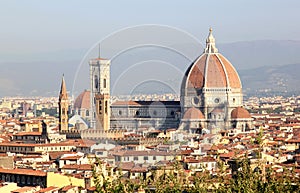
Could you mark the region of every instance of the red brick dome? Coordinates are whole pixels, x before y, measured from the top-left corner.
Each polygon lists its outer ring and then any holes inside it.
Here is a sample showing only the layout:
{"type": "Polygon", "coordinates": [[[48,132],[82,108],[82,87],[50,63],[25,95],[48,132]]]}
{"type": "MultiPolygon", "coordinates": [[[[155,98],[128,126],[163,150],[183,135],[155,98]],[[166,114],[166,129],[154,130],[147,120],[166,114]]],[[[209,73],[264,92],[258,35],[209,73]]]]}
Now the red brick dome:
{"type": "Polygon", "coordinates": [[[251,118],[251,116],[249,112],[245,109],[242,107],[238,107],[234,109],[233,109],[231,113],[231,118],[234,119],[247,119],[251,118]]]}
{"type": "Polygon", "coordinates": [[[86,91],[84,91],[75,99],[74,106],[75,109],[90,109],[90,91],[84,90],[86,91]]]}
{"type": "Polygon", "coordinates": [[[222,54],[218,53],[218,49],[215,46],[215,40],[212,34],[212,30],[210,30],[209,36],[206,41],[206,48],[203,54],[196,59],[190,66],[186,72],[183,82],[183,86],[186,88],[191,88],[200,89],[204,87],[207,88],[240,88],[242,87],[240,79],[237,72],[233,66],[222,54]]]}
{"type": "Polygon", "coordinates": [[[192,119],[197,120],[201,119],[205,119],[205,118],[202,112],[198,109],[194,107],[190,108],[184,113],[183,119],[189,120],[192,119]]]}

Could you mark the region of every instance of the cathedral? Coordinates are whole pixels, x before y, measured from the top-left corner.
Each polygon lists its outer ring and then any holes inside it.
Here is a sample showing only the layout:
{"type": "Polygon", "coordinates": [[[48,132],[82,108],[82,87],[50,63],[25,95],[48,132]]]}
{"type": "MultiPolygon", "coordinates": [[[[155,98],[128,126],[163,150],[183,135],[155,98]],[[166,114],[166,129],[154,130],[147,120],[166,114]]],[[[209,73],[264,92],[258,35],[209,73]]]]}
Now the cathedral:
{"type": "Polygon", "coordinates": [[[202,54],[196,58],[186,71],[183,78],[180,91],[180,101],[118,101],[110,104],[110,60],[99,58],[90,60],[90,91],[85,91],[75,100],[74,113],[80,116],[87,122],[90,128],[103,131],[123,129],[130,130],[135,130],[141,128],[150,128],[164,130],[173,128],[192,133],[216,133],[222,130],[235,129],[242,131],[246,131],[252,128],[252,120],[248,111],[242,107],[243,103],[242,85],[238,74],[233,66],[218,50],[215,43],[215,39],[210,28],[209,34],[206,40],[206,46],[202,54]]]}
{"type": "Polygon", "coordinates": [[[181,124],[181,128],[194,129],[201,128],[211,131],[216,131],[219,129],[226,129],[237,128],[243,130],[251,129],[251,117],[248,111],[242,107],[243,103],[242,85],[238,73],[230,62],[221,54],[218,51],[215,44],[215,39],[212,33],[212,29],[210,29],[208,38],[206,40],[206,47],[203,52],[188,68],[183,78],[181,88],[181,109],[182,115],[181,124]]]}

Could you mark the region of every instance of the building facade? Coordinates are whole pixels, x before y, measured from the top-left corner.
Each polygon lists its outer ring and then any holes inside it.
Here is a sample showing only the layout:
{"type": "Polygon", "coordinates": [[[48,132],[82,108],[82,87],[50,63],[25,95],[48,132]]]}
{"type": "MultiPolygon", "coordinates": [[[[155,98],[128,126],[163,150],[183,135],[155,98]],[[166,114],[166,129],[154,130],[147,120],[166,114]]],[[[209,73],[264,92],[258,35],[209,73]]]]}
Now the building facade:
{"type": "Polygon", "coordinates": [[[111,105],[111,129],[124,129],[131,130],[129,129],[148,128],[166,129],[171,128],[178,128],[180,120],[180,105],[179,101],[117,101],[111,105]]]}
{"type": "MultiPolygon", "coordinates": [[[[201,133],[203,129],[210,133],[217,133],[219,130],[237,128],[244,131],[252,127],[251,123],[252,119],[248,111],[243,108],[243,97],[241,81],[237,72],[233,66],[217,49],[215,43],[215,39],[210,28],[208,39],[206,39],[206,46],[203,53],[190,65],[184,75],[181,86],[180,101],[117,101],[110,105],[110,61],[106,59],[100,58],[90,60],[90,84],[91,88],[90,93],[90,127],[94,129],[101,129],[106,131],[112,129],[124,129],[129,130],[141,128],[152,128],[164,130],[170,128],[177,128],[195,133],[201,133]]],[[[79,105],[84,103],[76,100],[79,105]]]]}
{"type": "Polygon", "coordinates": [[[94,129],[106,130],[110,130],[110,60],[105,59],[100,57],[95,59],[90,60],[89,64],[90,68],[90,87],[91,93],[90,91],[91,96],[90,100],[91,116],[90,127],[94,129]]]}
{"type": "MultiPolygon", "coordinates": [[[[212,29],[210,29],[208,38],[206,40],[206,47],[203,52],[188,68],[183,79],[181,87],[181,113],[182,117],[181,126],[182,129],[190,129],[205,128],[212,132],[216,132],[221,129],[230,129],[234,126],[241,126],[235,122],[240,120],[236,117],[234,119],[235,125],[233,125],[233,120],[231,116],[232,111],[237,108],[242,108],[243,102],[242,85],[238,73],[230,62],[221,54],[218,51],[215,44],[215,39],[212,33],[212,29]]],[[[243,119],[248,119],[246,122],[251,120],[249,112],[246,117],[244,115],[243,119]]],[[[244,109],[237,109],[240,111],[247,111],[244,109]]]]}

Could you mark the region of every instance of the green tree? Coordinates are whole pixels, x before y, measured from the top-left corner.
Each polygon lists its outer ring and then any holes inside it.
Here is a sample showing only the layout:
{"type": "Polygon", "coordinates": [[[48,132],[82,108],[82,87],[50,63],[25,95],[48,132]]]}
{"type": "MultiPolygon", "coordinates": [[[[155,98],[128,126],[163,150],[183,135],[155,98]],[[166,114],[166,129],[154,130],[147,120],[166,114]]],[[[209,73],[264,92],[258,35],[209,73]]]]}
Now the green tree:
{"type": "MultiPolygon", "coordinates": [[[[283,192],[285,193],[300,192],[300,185],[299,178],[295,174],[294,169],[288,169],[284,168],[283,172],[277,173],[270,167],[265,168],[265,162],[261,159],[257,159],[255,165],[256,166],[253,170],[246,153],[245,157],[235,160],[236,165],[235,169],[231,178],[226,173],[226,167],[224,162],[219,161],[217,175],[212,175],[207,171],[196,172],[190,179],[192,181],[186,180],[181,163],[176,161],[173,164],[173,169],[169,170],[169,172],[164,171],[162,175],[157,177],[142,179],[142,178],[134,181],[127,178],[122,177],[121,171],[111,180],[106,178],[102,171],[102,164],[100,160],[97,160],[94,165],[93,170],[93,176],[96,187],[96,193],[113,193],[122,192],[126,193],[135,192],[141,187],[150,192],[150,187],[155,187],[155,192],[160,193],[204,193],[208,192],[229,193],[277,193],[283,192]]],[[[153,172],[154,176],[157,172],[153,172]]]]}

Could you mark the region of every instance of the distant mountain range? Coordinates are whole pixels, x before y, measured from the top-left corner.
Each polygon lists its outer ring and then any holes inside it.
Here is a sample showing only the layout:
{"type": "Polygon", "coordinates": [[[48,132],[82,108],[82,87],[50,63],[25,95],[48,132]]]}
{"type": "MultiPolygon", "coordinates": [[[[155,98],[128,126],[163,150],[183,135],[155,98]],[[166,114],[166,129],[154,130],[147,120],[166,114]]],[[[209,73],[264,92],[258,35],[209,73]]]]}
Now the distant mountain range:
{"type": "Polygon", "coordinates": [[[245,92],[249,95],[261,95],[259,96],[268,95],[266,96],[279,94],[284,95],[293,95],[291,94],[300,95],[300,78],[299,74],[300,70],[300,63],[292,64],[276,66],[265,66],[251,69],[247,70],[240,70],[240,75],[243,85],[244,94],[245,92]]]}
{"type": "Polygon", "coordinates": [[[220,52],[231,61],[231,62],[238,70],[247,69],[251,69],[264,66],[273,66],[280,65],[293,64],[300,63],[300,41],[280,40],[261,40],[257,41],[249,41],[232,43],[222,44],[218,46],[220,52]]]}
{"type": "MultiPolygon", "coordinates": [[[[298,75],[300,71],[300,41],[274,40],[263,40],[259,41],[251,41],[217,44],[219,50],[235,67],[239,73],[243,84],[244,92],[249,95],[260,93],[300,93],[300,76],[298,75]]],[[[158,47],[147,47],[128,51],[113,58],[111,69],[111,80],[112,94],[129,94],[134,92],[149,93],[153,90],[155,92],[171,91],[179,93],[179,89],[183,74],[192,61],[201,53],[203,49],[200,45],[193,44],[177,45],[172,45],[172,50],[158,47]],[[183,55],[173,51],[178,49],[183,55]],[[156,82],[154,84],[148,83],[152,81],[156,82]],[[162,87],[158,90],[159,85],[162,87]]],[[[58,95],[59,87],[62,74],[64,73],[68,88],[75,97],[86,88],[89,88],[88,73],[88,59],[96,54],[88,55],[81,63],[85,51],[83,50],[52,52],[48,54],[38,55],[33,62],[28,57],[22,62],[19,57],[17,62],[6,62],[7,56],[1,56],[0,65],[1,69],[0,74],[0,95],[3,96],[21,95],[26,96],[54,96],[58,95]]],[[[108,58],[115,54],[108,51],[107,54],[108,58]]]]}
{"type": "Polygon", "coordinates": [[[260,40],[262,41],[235,42],[237,43],[221,44],[219,47],[224,56],[228,58],[236,68],[238,71],[243,84],[244,93],[251,95],[268,95],[281,94],[283,95],[300,94],[300,75],[299,77],[300,69],[300,41],[260,40]]]}

